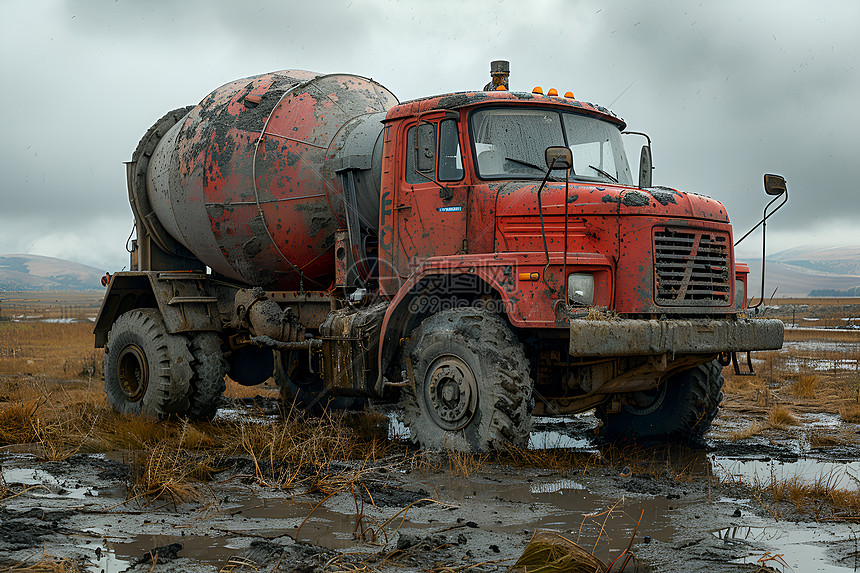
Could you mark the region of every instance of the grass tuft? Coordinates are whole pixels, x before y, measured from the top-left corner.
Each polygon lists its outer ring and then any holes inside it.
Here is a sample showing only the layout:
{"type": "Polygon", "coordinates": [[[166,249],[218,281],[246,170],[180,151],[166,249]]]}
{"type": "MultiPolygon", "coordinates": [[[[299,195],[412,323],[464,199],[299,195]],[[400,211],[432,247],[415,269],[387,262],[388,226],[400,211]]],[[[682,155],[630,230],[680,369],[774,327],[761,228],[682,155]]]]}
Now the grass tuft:
{"type": "Polygon", "coordinates": [[[820,475],[810,481],[798,476],[780,479],[772,475],[767,481],[756,480],[752,485],[753,489],[768,494],[776,502],[787,502],[793,504],[797,509],[808,513],[817,519],[856,520],[860,507],[860,491],[842,487],[845,472],[832,471],[820,475]]]}
{"type": "Polygon", "coordinates": [[[452,451],[447,453],[450,474],[456,476],[468,477],[480,471],[490,457],[490,454],[474,454],[452,451]]]}
{"type": "Polygon", "coordinates": [[[78,562],[72,559],[59,557],[43,554],[41,558],[38,562],[30,564],[20,563],[13,565],[8,569],[2,570],[11,573],[82,573],[87,570],[78,562]]]}
{"type": "Polygon", "coordinates": [[[26,402],[5,404],[0,411],[0,445],[28,443],[35,441],[36,437],[35,427],[39,410],[44,403],[44,400],[32,400],[26,402]]]}
{"type": "Polygon", "coordinates": [[[848,431],[844,431],[837,433],[831,433],[819,430],[810,432],[809,437],[810,447],[816,449],[822,449],[841,446],[852,445],[856,440],[856,435],[848,431]]]}
{"type": "Polygon", "coordinates": [[[210,457],[192,456],[180,448],[168,443],[160,443],[147,450],[137,451],[132,454],[133,483],[130,492],[132,499],[143,498],[150,500],[146,505],[160,499],[169,499],[175,507],[182,503],[202,501],[206,497],[195,481],[210,479],[216,470],[210,457]]]}
{"type": "Polygon", "coordinates": [[[791,393],[800,398],[812,399],[816,397],[817,376],[814,374],[802,374],[794,383],[791,388],[791,393]]]}
{"type": "Polygon", "coordinates": [[[726,439],[733,442],[742,441],[761,434],[769,427],[767,425],[759,421],[755,421],[745,428],[730,432],[726,435],[726,439]]]}
{"type": "Polygon", "coordinates": [[[790,410],[783,406],[776,406],[768,413],[768,422],[771,427],[777,429],[783,429],[790,426],[794,426],[799,424],[798,420],[790,410]]]}
{"type": "Polygon", "coordinates": [[[845,422],[854,423],[860,423],[860,403],[855,402],[846,402],[839,410],[839,414],[845,422]]]}

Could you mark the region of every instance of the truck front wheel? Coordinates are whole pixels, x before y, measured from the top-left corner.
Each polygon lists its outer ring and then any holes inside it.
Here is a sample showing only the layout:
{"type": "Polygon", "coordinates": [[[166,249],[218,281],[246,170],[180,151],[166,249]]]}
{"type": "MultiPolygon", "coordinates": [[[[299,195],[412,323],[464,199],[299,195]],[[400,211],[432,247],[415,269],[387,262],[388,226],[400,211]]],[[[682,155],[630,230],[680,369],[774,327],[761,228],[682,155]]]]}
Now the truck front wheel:
{"type": "Polygon", "coordinates": [[[409,427],[411,440],[425,448],[472,452],[481,452],[501,449],[508,444],[521,448],[527,446],[531,422],[533,384],[523,348],[508,326],[496,315],[480,309],[465,308],[444,311],[425,319],[411,336],[405,350],[410,362],[415,387],[402,389],[401,404],[405,424],[409,427]]]}
{"type": "Polygon", "coordinates": [[[137,309],[122,314],[112,325],[106,346],[104,360],[105,390],[109,403],[118,413],[163,418],[171,414],[184,414],[189,407],[190,383],[192,375],[191,363],[193,359],[183,337],[169,334],[157,309],[137,309]]]}
{"type": "Polygon", "coordinates": [[[608,440],[631,440],[699,443],[716,416],[722,397],[723,376],[719,362],[715,360],[675,375],[653,391],[633,393],[630,402],[623,404],[620,412],[608,414],[606,406],[597,407],[596,415],[603,422],[599,433],[608,440]]]}

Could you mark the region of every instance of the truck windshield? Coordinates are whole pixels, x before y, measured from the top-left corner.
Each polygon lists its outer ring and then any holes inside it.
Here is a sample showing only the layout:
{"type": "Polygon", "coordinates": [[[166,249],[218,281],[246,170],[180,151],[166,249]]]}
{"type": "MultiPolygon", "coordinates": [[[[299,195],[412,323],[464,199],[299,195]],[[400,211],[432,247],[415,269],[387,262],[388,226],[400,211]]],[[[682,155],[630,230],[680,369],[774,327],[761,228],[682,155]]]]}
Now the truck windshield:
{"type": "MultiPolygon", "coordinates": [[[[471,115],[470,126],[477,159],[477,173],[483,179],[541,179],[546,173],[544,153],[546,147],[564,145],[572,150],[574,162],[570,177],[580,180],[634,185],[618,128],[610,123],[585,115],[548,109],[490,108],[477,111],[471,115]]],[[[564,170],[558,170],[552,174],[556,178],[564,179],[564,170]]]]}

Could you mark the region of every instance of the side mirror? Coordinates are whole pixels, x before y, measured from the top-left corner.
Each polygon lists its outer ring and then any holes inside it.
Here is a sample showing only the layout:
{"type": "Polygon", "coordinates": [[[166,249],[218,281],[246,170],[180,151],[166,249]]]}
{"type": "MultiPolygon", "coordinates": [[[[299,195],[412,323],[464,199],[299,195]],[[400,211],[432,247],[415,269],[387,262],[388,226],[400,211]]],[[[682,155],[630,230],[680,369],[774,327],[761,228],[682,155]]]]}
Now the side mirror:
{"type": "Polygon", "coordinates": [[[572,168],[573,164],[572,152],[570,148],[562,146],[551,146],[545,149],[545,162],[549,170],[562,169],[568,169],[572,168]]]}
{"type": "Polygon", "coordinates": [[[768,195],[779,196],[787,192],[785,177],[773,174],[764,174],[764,185],[765,191],[768,195]]]}
{"type": "Polygon", "coordinates": [[[652,184],[652,169],[653,171],[652,157],[650,145],[644,145],[641,150],[639,166],[639,188],[649,188],[652,184]]]}

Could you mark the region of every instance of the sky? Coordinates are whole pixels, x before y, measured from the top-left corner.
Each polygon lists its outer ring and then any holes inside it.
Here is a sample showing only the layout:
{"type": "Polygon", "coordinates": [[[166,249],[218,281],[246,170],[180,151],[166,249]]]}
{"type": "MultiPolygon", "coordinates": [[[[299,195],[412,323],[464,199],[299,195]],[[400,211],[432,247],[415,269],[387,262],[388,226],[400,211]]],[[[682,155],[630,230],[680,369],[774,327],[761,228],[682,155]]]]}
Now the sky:
{"type": "MultiPolygon", "coordinates": [[[[0,254],[25,253],[65,258],[113,272],[129,265],[125,246],[134,222],[127,200],[125,166],[143,133],[167,111],[198,102],[218,86],[239,78],[281,69],[301,69],[324,73],[352,73],[376,79],[404,101],[434,94],[479,89],[488,81],[490,60],[510,60],[512,91],[529,91],[537,85],[609,107],[634,130],[647,132],[653,141],[654,183],[715,197],[726,205],[738,237],[758,221],[767,201],[762,184],[763,173],[778,173],[787,178],[790,200],[768,223],[768,254],[792,247],[860,246],[860,185],[852,174],[860,162],[860,2],[853,0],[806,2],[791,0],[652,1],[622,0],[437,1],[327,0],[321,2],[192,0],[0,0],[0,254]]],[[[760,254],[760,235],[754,234],[738,246],[739,256],[760,254]]],[[[630,154],[635,169],[639,151],[630,154]]]]}

